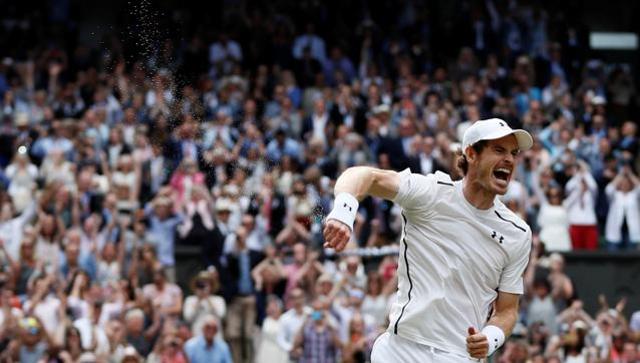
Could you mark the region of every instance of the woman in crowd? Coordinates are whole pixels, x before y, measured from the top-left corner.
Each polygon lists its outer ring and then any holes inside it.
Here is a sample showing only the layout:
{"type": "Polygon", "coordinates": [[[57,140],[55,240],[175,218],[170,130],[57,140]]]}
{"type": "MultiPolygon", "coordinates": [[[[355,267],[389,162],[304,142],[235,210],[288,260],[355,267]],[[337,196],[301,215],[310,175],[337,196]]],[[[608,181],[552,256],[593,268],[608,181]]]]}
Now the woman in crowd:
{"type": "Polygon", "coordinates": [[[640,244],[640,180],[633,172],[629,165],[623,167],[621,171],[607,186],[605,191],[610,202],[610,208],[607,218],[605,236],[610,250],[637,249],[640,244]]]}

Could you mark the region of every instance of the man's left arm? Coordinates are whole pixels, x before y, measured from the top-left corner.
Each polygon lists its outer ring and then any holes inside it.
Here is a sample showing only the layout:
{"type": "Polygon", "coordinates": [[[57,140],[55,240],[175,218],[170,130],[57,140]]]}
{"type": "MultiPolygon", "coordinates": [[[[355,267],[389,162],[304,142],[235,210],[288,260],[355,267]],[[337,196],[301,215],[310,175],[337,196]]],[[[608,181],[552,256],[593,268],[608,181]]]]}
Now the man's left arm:
{"type": "Polygon", "coordinates": [[[518,319],[518,308],[519,296],[524,293],[523,279],[523,275],[528,264],[531,251],[531,245],[532,239],[530,230],[527,230],[523,241],[516,248],[511,255],[510,261],[505,267],[501,275],[498,290],[498,296],[494,303],[494,307],[492,315],[486,324],[479,333],[475,327],[469,327],[467,339],[467,350],[473,358],[484,358],[494,353],[505,341],[510,334],[518,319]]]}
{"type": "Polygon", "coordinates": [[[520,295],[503,292],[498,292],[498,296],[494,304],[494,310],[491,317],[483,329],[479,332],[473,327],[469,327],[467,341],[467,350],[472,357],[480,359],[487,357],[497,350],[505,341],[510,334],[517,321],[518,315],[518,304],[520,295]]]}

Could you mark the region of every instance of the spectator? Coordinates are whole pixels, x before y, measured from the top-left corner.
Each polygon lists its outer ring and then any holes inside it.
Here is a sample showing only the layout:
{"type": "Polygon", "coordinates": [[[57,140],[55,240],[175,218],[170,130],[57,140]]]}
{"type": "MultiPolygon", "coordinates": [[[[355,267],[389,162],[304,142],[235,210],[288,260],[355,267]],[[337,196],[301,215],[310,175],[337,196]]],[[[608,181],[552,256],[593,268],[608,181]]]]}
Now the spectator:
{"type": "Polygon", "coordinates": [[[607,219],[606,228],[606,237],[608,244],[608,248],[612,250],[637,249],[640,244],[640,181],[628,165],[622,168],[622,172],[617,175],[607,186],[605,191],[610,201],[610,208],[607,219]]]}
{"type": "Polygon", "coordinates": [[[148,355],[151,351],[159,329],[159,319],[154,317],[154,323],[146,328],[145,325],[145,321],[147,318],[141,309],[134,309],[127,312],[124,319],[125,323],[125,341],[129,344],[138,352],[144,356],[148,355]]]}
{"type": "Polygon", "coordinates": [[[150,363],[157,362],[165,362],[186,363],[188,362],[186,353],[184,352],[180,338],[170,333],[162,337],[156,345],[154,351],[146,361],[150,363]]]}
{"type": "Polygon", "coordinates": [[[195,336],[185,343],[184,349],[190,362],[195,363],[203,363],[207,362],[216,363],[229,363],[233,362],[230,350],[226,342],[219,338],[216,338],[218,327],[215,317],[210,316],[205,318],[202,327],[202,334],[195,336]]]}
{"type": "MultiPolygon", "coordinates": [[[[206,270],[208,271],[202,271],[197,275],[192,284],[191,289],[196,294],[186,297],[184,304],[184,318],[192,327],[193,334],[196,335],[201,329],[205,317],[214,316],[219,324],[226,316],[226,304],[224,300],[221,296],[215,295],[218,289],[219,284],[217,274],[217,272],[206,270]]],[[[217,337],[222,338],[221,331],[217,337]]]]}
{"type": "Polygon", "coordinates": [[[267,317],[264,321],[262,327],[261,341],[256,356],[256,363],[288,363],[289,361],[288,352],[283,349],[277,342],[277,337],[280,331],[280,321],[283,305],[281,300],[276,295],[269,295],[267,298],[267,317]]]}
{"type": "Polygon", "coordinates": [[[571,250],[571,240],[569,232],[569,219],[565,203],[563,203],[563,192],[561,188],[557,186],[550,186],[545,190],[542,191],[539,178],[540,172],[534,171],[532,184],[536,196],[540,205],[540,209],[538,213],[537,224],[541,229],[539,233],[540,240],[544,243],[546,251],[560,251],[562,252],[571,250]]]}
{"type": "Polygon", "coordinates": [[[597,222],[595,214],[595,199],[597,190],[597,186],[593,176],[589,173],[587,163],[579,162],[574,175],[567,183],[565,187],[568,196],[565,202],[569,217],[571,239],[574,249],[586,249],[593,250],[598,248],[598,237],[597,222]]]}
{"type": "Polygon", "coordinates": [[[336,362],[339,360],[338,353],[342,346],[338,334],[333,327],[330,326],[327,320],[326,311],[327,302],[319,298],[312,303],[313,310],[296,336],[292,350],[292,356],[296,358],[300,363],[313,362],[336,362]]]}
{"type": "Polygon", "coordinates": [[[180,317],[182,310],[182,290],[176,285],[167,281],[164,270],[163,269],[155,268],[153,275],[153,283],[148,284],[143,286],[142,291],[144,298],[152,302],[154,310],[158,313],[165,319],[174,319],[180,317]]]}
{"type": "Polygon", "coordinates": [[[235,249],[226,256],[227,262],[227,271],[229,275],[229,281],[226,290],[230,307],[228,312],[225,338],[229,341],[234,360],[238,362],[247,360],[252,361],[254,355],[253,346],[254,327],[256,316],[256,306],[255,287],[251,275],[251,270],[258,264],[251,256],[246,242],[247,231],[244,226],[238,229],[235,234],[235,249]]]}
{"type": "Polygon", "coordinates": [[[290,355],[293,348],[294,340],[296,335],[306,320],[308,315],[311,311],[309,307],[305,306],[305,295],[303,290],[299,288],[295,288],[288,295],[290,301],[293,306],[280,317],[280,326],[281,328],[278,333],[277,340],[280,347],[290,355]]]}
{"type": "Polygon", "coordinates": [[[166,274],[169,281],[175,281],[175,258],[174,254],[175,242],[175,233],[177,226],[182,222],[183,217],[180,213],[172,215],[171,208],[171,200],[163,195],[153,200],[150,206],[147,207],[145,212],[149,219],[149,234],[152,242],[155,246],[157,253],[158,260],[162,266],[166,274]]]}

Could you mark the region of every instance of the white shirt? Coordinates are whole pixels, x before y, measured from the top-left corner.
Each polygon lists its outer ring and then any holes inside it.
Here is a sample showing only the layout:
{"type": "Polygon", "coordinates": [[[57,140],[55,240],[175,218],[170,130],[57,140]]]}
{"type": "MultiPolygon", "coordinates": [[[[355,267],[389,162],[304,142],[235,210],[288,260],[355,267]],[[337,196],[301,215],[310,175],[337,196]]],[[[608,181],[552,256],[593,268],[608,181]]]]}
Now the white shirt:
{"type": "Polygon", "coordinates": [[[625,219],[627,223],[629,233],[630,241],[637,243],[640,242],[640,186],[636,186],[634,189],[627,193],[617,190],[613,183],[609,183],[606,188],[605,191],[610,202],[609,212],[608,212],[605,230],[605,236],[608,242],[617,243],[622,241],[622,226],[625,219]]]}
{"type": "Polygon", "coordinates": [[[568,196],[563,203],[567,210],[570,225],[597,225],[597,220],[595,210],[595,203],[597,192],[597,184],[589,172],[578,173],[571,178],[565,186],[565,190],[568,196]],[[583,193],[582,188],[582,179],[586,183],[587,188],[583,193]]]}
{"type": "Polygon", "coordinates": [[[280,318],[280,329],[278,333],[277,340],[280,347],[285,351],[290,352],[293,346],[294,338],[302,326],[311,310],[309,307],[304,307],[302,314],[298,314],[293,308],[284,313],[280,318]]]}
{"type": "Polygon", "coordinates": [[[407,169],[400,174],[401,179],[398,194],[393,200],[403,208],[403,229],[398,269],[398,284],[397,301],[391,306],[389,331],[412,341],[459,355],[467,356],[466,341],[468,327],[473,326],[481,330],[489,318],[491,306],[500,291],[515,294],[523,294],[522,276],[528,262],[531,245],[531,231],[528,225],[518,217],[496,198],[492,207],[486,210],[477,209],[468,202],[462,192],[463,186],[462,181],[452,182],[449,176],[441,172],[427,175],[413,174],[407,169]]]}

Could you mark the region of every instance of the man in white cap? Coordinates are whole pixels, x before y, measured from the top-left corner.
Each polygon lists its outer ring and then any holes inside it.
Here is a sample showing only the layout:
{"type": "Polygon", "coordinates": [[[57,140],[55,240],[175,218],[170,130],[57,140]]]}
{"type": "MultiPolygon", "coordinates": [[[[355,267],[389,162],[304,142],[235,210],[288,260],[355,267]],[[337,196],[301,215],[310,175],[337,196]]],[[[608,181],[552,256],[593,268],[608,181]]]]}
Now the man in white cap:
{"type": "Polygon", "coordinates": [[[325,246],[341,251],[351,237],[359,200],[371,195],[393,201],[402,207],[403,229],[398,269],[398,285],[397,300],[391,307],[389,329],[374,343],[371,362],[465,362],[486,358],[502,345],[517,321],[519,295],[523,293],[522,275],[528,262],[531,243],[531,231],[528,225],[506,207],[496,196],[505,194],[515,168],[518,152],[531,148],[533,141],[528,131],[511,129],[505,121],[498,119],[476,121],[464,134],[458,166],[465,176],[461,181],[452,181],[449,175],[439,172],[427,175],[413,174],[407,169],[401,172],[364,167],[348,168],[338,179],[335,186],[335,202],[324,229],[325,246]]]}

